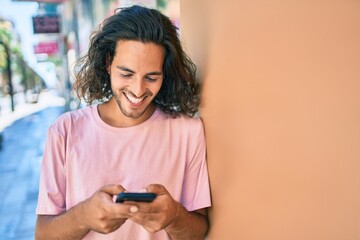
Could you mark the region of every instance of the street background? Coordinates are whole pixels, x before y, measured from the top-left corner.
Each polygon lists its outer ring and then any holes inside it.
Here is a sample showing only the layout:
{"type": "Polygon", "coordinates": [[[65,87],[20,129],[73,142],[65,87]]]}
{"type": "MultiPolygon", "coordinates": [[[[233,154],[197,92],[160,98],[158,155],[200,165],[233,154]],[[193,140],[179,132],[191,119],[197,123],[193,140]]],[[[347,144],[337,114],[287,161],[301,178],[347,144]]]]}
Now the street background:
{"type": "Polygon", "coordinates": [[[0,235],[0,239],[13,240],[27,240],[34,239],[34,229],[36,218],[35,210],[37,203],[38,188],[41,160],[47,132],[47,129],[54,120],[65,110],[64,105],[65,102],[63,98],[57,96],[57,92],[44,92],[40,94],[38,103],[34,104],[28,104],[24,102],[18,102],[16,111],[12,112],[8,106],[10,101],[6,98],[2,98],[0,103],[3,110],[0,125],[2,129],[3,141],[2,148],[0,152],[0,235]]]}

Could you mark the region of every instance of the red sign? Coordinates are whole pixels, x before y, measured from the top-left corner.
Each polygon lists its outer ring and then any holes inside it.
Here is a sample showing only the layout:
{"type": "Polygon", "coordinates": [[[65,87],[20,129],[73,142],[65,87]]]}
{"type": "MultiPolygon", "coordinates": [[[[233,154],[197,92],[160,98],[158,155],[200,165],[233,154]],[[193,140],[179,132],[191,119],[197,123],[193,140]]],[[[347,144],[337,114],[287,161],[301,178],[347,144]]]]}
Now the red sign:
{"type": "Polygon", "coordinates": [[[45,53],[49,55],[52,55],[57,53],[58,51],[58,43],[56,42],[43,42],[36,45],[34,46],[34,50],[35,54],[40,54],[45,53]]]}

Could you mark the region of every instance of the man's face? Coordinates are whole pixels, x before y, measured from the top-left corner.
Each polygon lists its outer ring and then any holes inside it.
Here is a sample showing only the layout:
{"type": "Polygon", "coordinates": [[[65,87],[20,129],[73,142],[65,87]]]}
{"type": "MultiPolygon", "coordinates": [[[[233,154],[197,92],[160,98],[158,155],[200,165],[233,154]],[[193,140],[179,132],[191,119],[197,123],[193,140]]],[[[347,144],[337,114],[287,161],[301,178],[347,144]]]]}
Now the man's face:
{"type": "Polygon", "coordinates": [[[138,120],[144,119],[145,120],[151,115],[154,108],[152,101],[160,90],[163,80],[163,75],[162,70],[164,55],[164,51],[162,47],[153,43],[144,43],[137,41],[124,41],[120,40],[117,44],[114,58],[112,63],[108,66],[111,82],[111,86],[115,100],[121,111],[124,116],[138,120]]]}

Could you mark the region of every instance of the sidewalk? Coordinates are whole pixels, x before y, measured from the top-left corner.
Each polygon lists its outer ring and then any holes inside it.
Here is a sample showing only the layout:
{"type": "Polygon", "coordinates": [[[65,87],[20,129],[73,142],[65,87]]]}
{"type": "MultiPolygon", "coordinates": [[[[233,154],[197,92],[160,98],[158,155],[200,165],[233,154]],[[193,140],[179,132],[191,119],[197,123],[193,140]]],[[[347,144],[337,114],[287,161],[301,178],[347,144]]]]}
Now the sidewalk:
{"type": "MultiPolygon", "coordinates": [[[[0,119],[0,127],[4,137],[4,141],[3,148],[0,152],[0,192],[1,196],[0,201],[0,239],[9,240],[27,240],[34,239],[34,230],[36,219],[35,211],[37,203],[39,177],[41,160],[48,127],[64,110],[64,100],[55,96],[50,92],[45,92],[40,95],[39,102],[34,104],[19,103],[16,107],[15,113],[10,111],[10,102],[8,109],[2,108],[0,119]]],[[[7,99],[3,99],[0,103],[2,107],[5,106],[7,99]]]]}
{"type": "Polygon", "coordinates": [[[25,103],[25,96],[21,93],[14,95],[14,102],[16,103],[14,112],[11,111],[11,103],[10,96],[2,97],[0,99],[0,132],[5,128],[10,125],[15,121],[36,112],[48,107],[59,106],[64,106],[65,102],[65,99],[58,97],[56,91],[48,91],[44,92],[41,92],[37,104],[31,103],[25,103]]]}

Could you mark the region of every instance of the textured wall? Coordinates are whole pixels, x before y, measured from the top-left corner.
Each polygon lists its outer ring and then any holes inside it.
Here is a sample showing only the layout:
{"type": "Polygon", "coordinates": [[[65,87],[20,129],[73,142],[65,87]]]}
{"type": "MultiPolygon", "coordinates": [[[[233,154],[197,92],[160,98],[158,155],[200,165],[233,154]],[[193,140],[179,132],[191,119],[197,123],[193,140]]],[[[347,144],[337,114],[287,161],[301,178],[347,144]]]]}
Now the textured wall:
{"type": "Polygon", "coordinates": [[[181,17],[182,37],[187,50],[200,67],[200,75],[204,82],[204,93],[201,114],[205,124],[208,147],[208,159],[214,206],[211,213],[212,228],[209,236],[210,240],[234,239],[251,240],[360,240],[360,0],[327,0],[297,1],[279,0],[227,1],[181,0],[181,17]]]}

